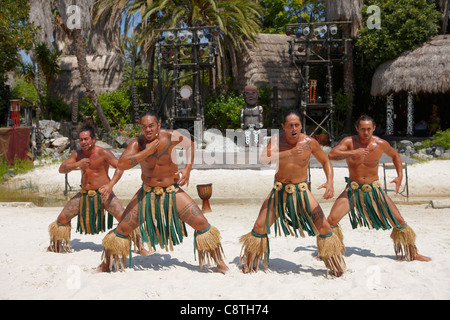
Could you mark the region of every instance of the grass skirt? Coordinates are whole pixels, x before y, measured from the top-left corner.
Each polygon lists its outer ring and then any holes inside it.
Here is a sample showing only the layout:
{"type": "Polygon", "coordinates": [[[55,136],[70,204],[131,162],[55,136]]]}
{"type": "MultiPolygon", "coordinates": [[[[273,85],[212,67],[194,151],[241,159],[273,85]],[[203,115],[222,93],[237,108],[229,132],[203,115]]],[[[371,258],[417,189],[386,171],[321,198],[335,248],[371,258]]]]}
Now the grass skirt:
{"type": "Polygon", "coordinates": [[[167,251],[172,250],[174,245],[180,244],[187,235],[185,224],[179,218],[176,206],[176,195],[177,185],[173,185],[169,187],[151,187],[144,184],[139,192],[138,197],[138,215],[140,232],[142,241],[149,244],[149,249],[155,250],[157,244],[167,251]]]}
{"type": "Polygon", "coordinates": [[[348,185],[347,193],[350,207],[350,221],[353,229],[364,226],[368,227],[370,229],[379,229],[386,230],[400,226],[389,207],[384,193],[378,180],[368,184],[359,184],[346,177],[346,181],[348,185]]]}
{"type": "Polygon", "coordinates": [[[274,227],[275,233],[281,235],[281,229],[285,236],[290,235],[294,235],[297,237],[299,232],[300,236],[305,238],[305,232],[310,236],[314,236],[319,233],[312,219],[310,206],[307,194],[307,190],[308,186],[306,182],[294,184],[286,184],[276,181],[272,190],[269,196],[267,211],[267,233],[270,234],[269,217],[271,211],[273,211],[275,220],[274,227]]]}
{"type": "MultiPolygon", "coordinates": [[[[80,207],[80,211],[78,216],[77,229],[78,232],[86,234],[97,234],[106,230],[106,223],[104,205],[102,200],[100,194],[99,190],[89,190],[81,189],[80,207]]],[[[108,213],[108,229],[111,229],[113,225],[113,216],[108,213]]]]}

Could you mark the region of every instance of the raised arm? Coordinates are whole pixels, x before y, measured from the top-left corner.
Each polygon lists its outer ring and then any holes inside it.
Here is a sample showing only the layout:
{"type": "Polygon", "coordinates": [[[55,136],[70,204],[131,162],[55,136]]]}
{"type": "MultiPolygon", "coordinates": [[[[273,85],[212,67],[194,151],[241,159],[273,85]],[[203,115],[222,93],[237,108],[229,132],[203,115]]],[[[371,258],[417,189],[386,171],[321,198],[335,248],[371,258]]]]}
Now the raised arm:
{"type": "Polygon", "coordinates": [[[124,171],[132,168],[142,161],[146,159],[150,155],[155,153],[159,144],[158,138],[144,146],[146,147],[142,150],[139,149],[138,137],[129,143],[126,149],[119,159],[118,162],[118,168],[124,171]]]}
{"type": "MultiPolygon", "coordinates": [[[[171,132],[171,142],[182,148],[186,150],[186,164],[184,168],[179,170],[174,174],[181,176],[177,184],[181,186],[185,185],[189,185],[190,172],[192,169],[194,158],[195,150],[193,141],[190,138],[175,130],[175,131],[171,132]]],[[[171,151],[174,152],[175,148],[171,151]]]]}
{"type": "Polygon", "coordinates": [[[118,168],[118,160],[111,151],[104,149],[102,151],[103,155],[105,158],[105,160],[108,164],[116,169],[113,176],[110,180],[108,184],[105,185],[100,188],[102,195],[101,193],[102,198],[107,199],[112,191],[113,188],[115,184],[119,181],[122,176],[123,172],[123,170],[118,168]]]}
{"type": "Polygon", "coordinates": [[[403,169],[401,157],[399,153],[386,141],[380,138],[377,142],[381,147],[385,154],[392,158],[392,161],[396,169],[397,173],[397,177],[391,181],[389,182],[391,183],[395,183],[396,185],[396,190],[395,188],[396,193],[398,193],[403,177],[403,169]]]}
{"type": "Polygon", "coordinates": [[[323,184],[318,187],[317,189],[325,188],[325,192],[323,196],[324,199],[329,199],[333,197],[334,193],[334,188],[333,184],[334,174],[332,165],[330,159],[320,147],[319,143],[315,139],[311,139],[310,145],[311,147],[312,153],[317,160],[321,164],[326,176],[327,181],[323,184]]]}
{"type": "Polygon", "coordinates": [[[276,163],[279,161],[278,160],[292,156],[301,151],[300,148],[296,148],[288,150],[283,151],[279,152],[279,142],[280,136],[278,135],[274,135],[269,141],[268,145],[265,147],[261,154],[260,159],[261,163],[269,165],[270,164],[276,163]]]}
{"type": "Polygon", "coordinates": [[[60,165],[59,169],[59,173],[65,174],[70,172],[74,170],[83,169],[89,166],[90,161],[88,158],[84,158],[77,161],[77,151],[73,151],[68,159],[66,160],[60,165]]]}
{"type": "Polygon", "coordinates": [[[351,147],[352,140],[351,136],[346,138],[342,139],[340,143],[331,150],[328,155],[329,159],[336,161],[343,160],[350,157],[354,155],[354,151],[351,147]]]}

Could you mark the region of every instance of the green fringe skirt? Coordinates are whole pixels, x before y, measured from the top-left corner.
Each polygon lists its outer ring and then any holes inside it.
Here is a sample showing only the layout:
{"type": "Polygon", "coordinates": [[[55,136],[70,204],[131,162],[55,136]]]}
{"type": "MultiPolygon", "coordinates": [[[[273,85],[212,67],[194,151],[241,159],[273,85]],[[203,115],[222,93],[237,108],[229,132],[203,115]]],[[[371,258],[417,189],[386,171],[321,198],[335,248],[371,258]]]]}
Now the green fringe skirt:
{"type": "Polygon", "coordinates": [[[350,221],[353,229],[364,226],[370,229],[377,229],[387,230],[393,227],[400,227],[387,203],[385,195],[381,188],[381,183],[377,180],[368,184],[359,184],[346,177],[346,181],[348,185],[347,193],[350,206],[350,221]]]}
{"type": "MultiPolygon", "coordinates": [[[[77,232],[88,234],[97,234],[106,230],[106,224],[104,204],[103,204],[99,190],[89,190],[81,189],[80,207],[80,211],[78,217],[77,228],[77,232]]],[[[108,213],[108,229],[111,229],[113,225],[113,216],[108,213]]]]}
{"type": "Polygon", "coordinates": [[[307,190],[308,186],[306,182],[294,184],[286,184],[276,181],[275,180],[274,186],[269,196],[267,212],[267,233],[270,234],[269,217],[270,212],[273,211],[275,219],[274,227],[275,233],[281,235],[281,229],[285,236],[290,235],[294,235],[297,237],[299,232],[300,236],[305,238],[305,231],[310,236],[314,236],[319,233],[312,219],[310,206],[307,194],[307,190]]]}
{"type": "Polygon", "coordinates": [[[188,236],[185,225],[179,218],[176,206],[176,191],[179,186],[175,184],[168,187],[153,187],[143,184],[138,194],[138,215],[140,232],[143,242],[147,242],[154,251],[157,244],[162,248],[167,250],[165,251],[173,250],[173,246],[181,243],[184,237],[188,236]]]}

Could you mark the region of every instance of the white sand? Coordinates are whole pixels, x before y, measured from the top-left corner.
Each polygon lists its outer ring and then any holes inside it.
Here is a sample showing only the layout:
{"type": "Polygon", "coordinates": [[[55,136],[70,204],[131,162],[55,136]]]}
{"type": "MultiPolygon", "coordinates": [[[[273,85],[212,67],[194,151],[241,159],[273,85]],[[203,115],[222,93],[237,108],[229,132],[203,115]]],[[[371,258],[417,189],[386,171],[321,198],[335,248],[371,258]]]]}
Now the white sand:
{"type": "MultiPolygon", "coordinates": [[[[271,252],[268,270],[252,274],[242,274],[238,267],[240,248],[239,237],[251,230],[262,202],[272,186],[274,170],[192,170],[190,186],[184,189],[200,204],[195,185],[202,183],[213,183],[213,194],[210,201],[213,212],[206,214],[207,219],[221,231],[227,263],[231,270],[227,275],[217,274],[210,269],[200,270],[193,253],[193,230],[188,227],[189,237],[171,253],[160,249],[155,254],[145,257],[133,254],[132,265],[126,272],[98,274],[93,271],[100,264],[102,250],[101,241],[105,235],[81,235],[72,228],[72,246],[75,252],[68,254],[46,253],[49,242],[47,227],[61,211],[62,207],[33,207],[0,205],[0,299],[190,299],[194,300],[269,299],[450,299],[450,235],[450,208],[434,209],[428,204],[409,204],[417,200],[450,199],[450,161],[432,161],[427,163],[408,166],[410,203],[400,196],[394,197],[403,216],[416,233],[419,252],[432,258],[432,262],[396,262],[389,231],[371,231],[361,228],[352,230],[347,216],[341,222],[347,248],[346,261],[349,271],[341,278],[327,277],[323,263],[314,259],[316,252],[315,238],[270,237],[271,252]]],[[[31,184],[42,193],[61,194],[64,187],[64,175],[58,174],[56,164],[13,178],[9,185],[31,184]]],[[[140,170],[134,169],[126,171],[114,190],[120,199],[129,199],[140,185],[140,170]]],[[[324,181],[323,171],[314,168],[311,172],[313,193],[320,200],[323,192],[314,189],[324,181]]],[[[335,168],[335,199],[343,189],[347,169],[335,168]]],[[[69,184],[77,187],[80,181],[79,172],[69,173],[69,184]]],[[[320,201],[324,212],[328,215],[333,201],[320,201]]],[[[380,180],[384,176],[380,168],[380,180]]]]}

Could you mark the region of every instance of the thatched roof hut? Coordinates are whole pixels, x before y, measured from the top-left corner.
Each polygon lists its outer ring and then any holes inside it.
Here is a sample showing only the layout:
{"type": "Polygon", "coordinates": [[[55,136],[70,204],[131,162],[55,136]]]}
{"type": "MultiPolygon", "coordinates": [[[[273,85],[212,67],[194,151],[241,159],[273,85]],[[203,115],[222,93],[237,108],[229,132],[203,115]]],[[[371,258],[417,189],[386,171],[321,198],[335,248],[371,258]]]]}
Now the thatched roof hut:
{"type": "Polygon", "coordinates": [[[300,77],[296,68],[292,63],[287,51],[289,46],[288,44],[289,36],[282,34],[259,34],[257,38],[257,44],[253,45],[250,41],[247,42],[248,52],[243,53],[240,59],[238,59],[238,66],[239,74],[236,80],[236,86],[241,92],[246,85],[257,85],[262,83],[266,83],[271,87],[278,86],[279,106],[291,106],[295,104],[297,95],[296,90],[300,77]]]}
{"type": "Polygon", "coordinates": [[[372,80],[371,95],[376,96],[385,96],[392,93],[397,93],[404,91],[414,94],[421,93],[450,93],[450,35],[440,35],[431,39],[413,51],[408,51],[404,53],[396,59],[388,61],[380,65],[374,74],[372,80]]]}

